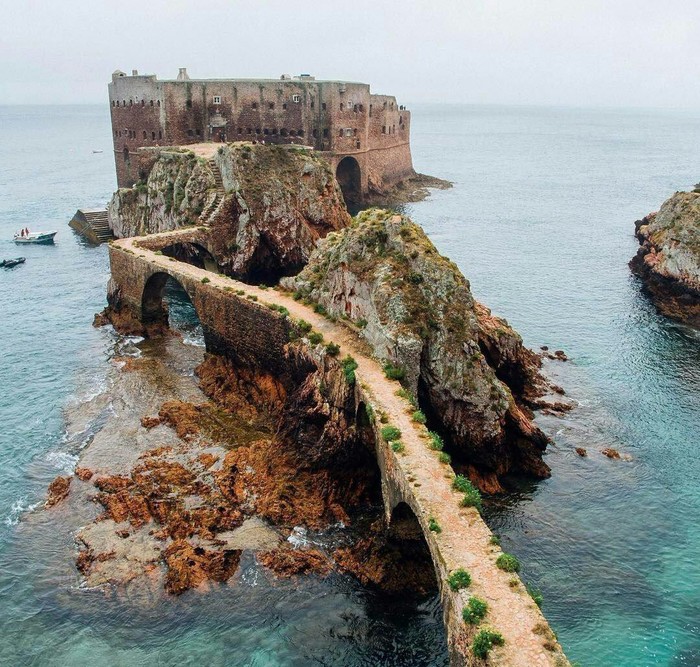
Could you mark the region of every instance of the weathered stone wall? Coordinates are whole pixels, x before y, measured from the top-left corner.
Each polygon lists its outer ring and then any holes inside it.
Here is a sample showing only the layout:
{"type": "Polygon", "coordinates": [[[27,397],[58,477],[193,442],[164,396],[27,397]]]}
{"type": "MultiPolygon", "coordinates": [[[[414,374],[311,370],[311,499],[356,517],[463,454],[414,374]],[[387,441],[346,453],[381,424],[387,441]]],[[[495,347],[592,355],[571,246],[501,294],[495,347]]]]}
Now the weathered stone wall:
{"type": "Polygon", "coordinates": [[[146,146],[181,145],[210,141],[223,142],[254,140],[270,143],[295,143],[330,152],[336,156],[363,155],[362,164],[374,172],[373,182],[390,185],[413,172],[410,154],[410,112],[397,104],[394,96],[372,95],[368,84],[330,81],[298,80],[192,80],[160,81],[154,76],[126,76],[116,72],[109,86],[109,93],[116,167],[119,187],[128,187],[138,180],[139,164],[134,155],[138,148],[146,146]],[[387,151],[386,157],[377,156],[381,151],[387,151]]]}

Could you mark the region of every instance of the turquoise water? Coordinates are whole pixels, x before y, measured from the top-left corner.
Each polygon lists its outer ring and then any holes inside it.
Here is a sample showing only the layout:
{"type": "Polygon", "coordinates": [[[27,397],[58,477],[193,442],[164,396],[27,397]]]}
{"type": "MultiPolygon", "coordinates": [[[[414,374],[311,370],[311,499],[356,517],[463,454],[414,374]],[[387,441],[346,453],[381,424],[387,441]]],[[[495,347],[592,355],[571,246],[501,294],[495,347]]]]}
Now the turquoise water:
{"type": "MultiPolygon", "coordinates": [[[[657,316],[625,265],[636,249],[632,221],[657,207],[670,193],[700,181],[700,114],[640,111],[424,106],[413,109],[413,153],[418,170],[454,180],[455,186],[407,209],[471,280],[475,295],[512,323],[530,345],[565,349],[572,361],[547,367],[580,405],[564,419],[542,418],[542,425],[557,439],[548,456],[553,478],[537,484],[516,483],[516,492],[488,505],[487,518],[503,538],[504,547],[521,557],[524,578],[544,591],[544,608],[570,657],[586,667],[617,665],[700,665],[700,530],[698,526],[700,462],[695,453],[700,427],[700,335],[657,316]],[[631,456],[632,461],[610,461],[599,453],[607,445],[631,456]],[[572,452],[575,446],[586,446],[590,456],[582,460],[572,452]]],[[[49,480],[72,465],[91,433],[65,436],[65,409],[105,389],[107,359],[117,342],[108,332],[91,327],[92,315],[103,306],[108,267],[105,249],[83,245],[65,225],[77,207],[104,204],[115,187],[108,110],[102,107],[0,108],[0,258],[26,255],[26,265],[0,273],[0,425],[0,592],[0,663],[43,665],[239,664],[244,665],[445,665],[439,606],[435,600],[398,605],[366,592],[348,578],[337,576],[323,583],[310,577],[299,583],[249,580],[202,595],[193,593],[165,603],[77,590],[73,572],[55,572],[57,556],[72,547],[72,535],[58,535],[45,516],[33,519],[46,539],[29,541],[21,513],[41,499],[49,480]],[[16,248],[9,240],[15,227],[59,229],[56,248],[16,248]]]]}

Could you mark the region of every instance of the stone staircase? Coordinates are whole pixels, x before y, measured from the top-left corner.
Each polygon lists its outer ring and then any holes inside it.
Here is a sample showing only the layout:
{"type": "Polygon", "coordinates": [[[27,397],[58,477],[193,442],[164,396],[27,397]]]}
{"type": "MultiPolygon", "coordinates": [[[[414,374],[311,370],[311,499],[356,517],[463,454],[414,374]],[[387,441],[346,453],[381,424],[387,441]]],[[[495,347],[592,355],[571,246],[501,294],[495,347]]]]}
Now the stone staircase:
{"type": "Polygon", "coordinates": [[[79,209],[70,222],[70,226],[83,236],[93,243],[101,243],[113,239],[114,237],[109,226],[107,209],[79,209]]]}
{"type": "Polygon", "coordinates": [[[216,217],[219,213],[223,205],[226,194],[221,173],[214,159],[210,157],[208,163],[215,179],[215,194],[208,202],[200,215],[199,222],[204,225],[210,224],[216,217]]]}

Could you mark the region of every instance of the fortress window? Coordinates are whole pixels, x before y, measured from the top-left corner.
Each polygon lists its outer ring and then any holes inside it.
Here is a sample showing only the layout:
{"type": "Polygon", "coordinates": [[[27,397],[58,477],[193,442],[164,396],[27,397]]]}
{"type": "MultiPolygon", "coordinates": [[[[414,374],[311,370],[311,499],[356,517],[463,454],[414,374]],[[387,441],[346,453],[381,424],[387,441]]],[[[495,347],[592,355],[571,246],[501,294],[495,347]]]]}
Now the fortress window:
{"type": "Polygon", "coordinates": [[[118,131],[116,130],[114,132],[116,138],[118,135],[118,131]]]}
{"type": "Polygon", "coordinates": [[[187,132],[188,136],[190,136],[190,137],[194,135],[194,133],[192,129],[189,129],[187,132]]]}
{"type": "Polygon", "coordinates": [[[268,128],[264,128],[263,133],[264,131],[264,135],[269,135],[269,130],[268,128]]]}
{"type": "Polygon", "coordinates": [[[260,135],[261,131],[260,128],[256,128],[255,133],[256,135],[260,135]]]}
{"type": "Polygon", "coordinates": [[[154,101],[152,100],[150,100],[150,106],[153,107],[154,105],[154,101]]]}
{"type": "Polygon", "coordinates": [[[247,133],[248,135],[252,134],[252,128],[248,127],[247,129],[247,133]]]}
{"type": "Polygon", "coordinates": [[[216,104],[221,104],[221,97],[219,96],[213,96],[213,103],[216,104]]]}
{"type": "Polygon", "coordinates": [[[292,96],[292,98],[293,102],[298,103],[301,101],[301,96],[297,94],[296,94],[292,96]]]}
{"type": "Polygon", "coordinates": [[[253,102],[252,104],[252,108],[254,109],[258,109],[258,104],[257,102],[253,102]]]}
{"type": "Polygon", "coordinates": [[[130,99],[129,101],[129,105],[130,107],[133,106],[133,100],[130,99]]]}
{"type": "Polygon", "coordinates": [[[293,137],[297,135],[296,134],[295,130],[289,130],[289,136],[293,137]]]}
{"type": "Polygon", "coordinates": [[[327,106],[325,102],[323,103],[322,104],[322,110],[326,110],[327,106]]]}
{"type": "Polygon", "coordinates": [[[155,132],[152,132],[152,140],[155,140],[156,139],[156,135],[155,132]]]}
{"type": "Polygon", "coordinates": [[[329,136],[329,132],[328,128],[324,128],[323,131],[323,137],[326,138],[329,136]]]}
{"type": "Polygon", "coordinates": [[[283,110],[286,110],[287,109],[287,105],[288,104],[284,103],[282,105],[283,110]]]}
{"type": "Polygon", "coordinates": [[[403,118],[401,115],[399,118],[399,125],[402,125],[403,123],[403,118]]]}
{"type": "Polygon", "coordinates": [[[126,100],[123,100],[123,102],[122,106],[125,107],[126,107],[126,100]]]}
{"type": "Polygon", "coordinates": [[[143,139],[146,139],[147,137],[147,132],[145,131],[143,131],[143,139]]]}
{"type": "Polygon", "coordinates": [[[145,100],[141,100],[141,106],[144,107],[145,105],[145,100]]]}
{"type": "Polygon", "coordinates": [[[353,107],[353,111],[356,113],[358,112],[359,108],[359,107],[356,103],[353,107]]]}
{"type": "Polygon", "coordinates": [[[318,131],[315,127],[312,131],[312,136],[314,137],[318,137],[318,131]]]}
{"type": "Polygon", "coordinates": [[[364,111],[364,108],[362,104],[360,104],[359,107],[359,111],[362,112],[364,111]]]}
{"type": "Polygon", "coordinates": [[[112,107],[115,107],[115,102],[113,99],[112,103],[112,107]]]}
{"type": "Polygon", "coordinates": [[[313,109],[314,109],[314,100],[312,99],[310,103],[310,108],[313,109]]]}
{"type": "Polygon", "coordinates": [[[340,111],[343,111],[344,109],[344,104],[342,103],[340,103],[340,111]]]}
{"type": "Polygon", "coordinates": [[[357,136],[357,129],[354,129],[353,131],[353,135],[356,136],[357,136]]]}
{"type": "Polygon", "coordinates": [[[386,126],[382,126],[382,134],[386,134],[386,126]]]}
{"type": "Polygon", "coordinates": [[[301,129],[297,131],[297,136],[302,137],[304,136],[304,131],[301,129]]]}
{"type": "Polygon", "coordinates": [[[158,138],[161,139],[162,139],[162,131],[159,131],[158,134],[158,138]]]}
{"type": "Polygon", "coordinates": [[[383,106],[384,109],[388,108],[387,107],[387,103],[388,102],[384,101],[383,106]]]}
{"type": "Polygon", "coordinates": [[[238,127],[237,130],[237,134],[241,135],[243,131],[241,127],[238,127]]]}
{"type": "Polygon", "coordinates": [[[274,104],[275,103],[272,102],[268,103],[268,108],[271,110],[275,109],[274,108],[274,104]]]}
{"type": "Polygon", "coordinates": [[[202,130],[198,129],[196,130],[196,134],[198,137],[201,136],[201,131],[202,130]]]}
{"type": "Polygon", "coordinates": [[[278,132],[277,128],[273,128],[272,130],[272,134],[277,136],[278,132]]]}
{"type": "Polygon", "coordinates": [[[372,106],[370,103],[369,108],[369,116],[372,117],[372,106]]]}
{"type": "Polygon", "coordinates": [[[159,107],[161,106],[160,100],[157,100],[156,102],[156,106],[159,107]]]}
{"type": "Polygon", "coordinates": [[[343,137],[344,132],[342,128],[339,131],[339,137],[343,137]]]}
{"type": "Polygon", "coordinates": [[[287,136],[287,132],[286,128],[282,128],[280,131],[280,135],[284,137],[287,136]]]}
{"type": "Polygon", "coordinates": [[[356,142],[356,148],[359,149],[360,149],[361,145],[361,143],[358,139],[356,142]]]}

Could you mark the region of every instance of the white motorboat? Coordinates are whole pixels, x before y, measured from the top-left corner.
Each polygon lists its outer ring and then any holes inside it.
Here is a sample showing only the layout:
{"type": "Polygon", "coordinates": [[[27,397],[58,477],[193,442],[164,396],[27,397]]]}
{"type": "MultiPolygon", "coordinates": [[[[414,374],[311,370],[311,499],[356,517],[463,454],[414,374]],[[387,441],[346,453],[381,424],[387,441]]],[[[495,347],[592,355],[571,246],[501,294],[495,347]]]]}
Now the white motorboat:
{"type": "Polygon", "coordinates": [[[34,232],[22,230],[14,234],[14,242],[20,244],[54,244],[54,237],[57,233],[57,231],[40,232],[34,232]]]}

